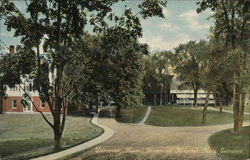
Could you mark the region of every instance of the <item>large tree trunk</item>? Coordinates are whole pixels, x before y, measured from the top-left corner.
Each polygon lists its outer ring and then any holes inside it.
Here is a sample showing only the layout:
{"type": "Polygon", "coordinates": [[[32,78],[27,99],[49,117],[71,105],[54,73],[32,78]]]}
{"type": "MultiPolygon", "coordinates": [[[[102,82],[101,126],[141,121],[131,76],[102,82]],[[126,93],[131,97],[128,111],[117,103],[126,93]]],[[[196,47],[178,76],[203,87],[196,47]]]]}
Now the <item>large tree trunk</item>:
{"type": "Polygon", "coordinates": [[[239,94],[235,93],[234,94],[234,98],[233,102],[234,102],[233,106],[234,116],[234,132],[236,133],[240,133],[241,130],[239,118],[239,94]]]}
{"type": "Polygon", "coordinates": [[[237,135],[238,134],[242,131],[243,120],[244,114],[244,107],[245,97],[245,93],[240,93],[239,88],[239,87],[236,83],[235,86],[235,91],[236,89],[234,103],[233,107],[234,115],[234,131],[237,135]]]}
{"type": "MultiPolygon", "coordinates": [[[[232,104],[234,107],[236,96],[236,83],[235,83],[233,85],[233,91],[232,104]]],[[[233,76],[233,81],[235,82],[236,81],[236,74],[234,71],[233,76]]]]}
{"type": "Polygon", "coordinates": [[[240,104],[239,117],[240,125],[242,129],[244,118],[244,114],[245,100],[245,93],[243,93],[239,96],[242,97],[240,99],[241,103],[240,104]]]}
{"type": "MultiPolygon", "coordinates": [[[[55,111],[53,116],[54,122],[53,131],[54,129],[54,149],[56,150],[60,150],[62,147],[61,142],[61,138],[64,127],[65,119],[65,111],[64,109],[63,116],[63,120],[61,124],[61,115],[62,107],[66,107],[64,106],[63,106],[62,79],[64,64],[60,64],[60,63],[56,65],[56,72],[55,87],[54,91],[55,95],[55,102],[54,111],[55,111]]],[[[60,1],[58,1],[57,20],[57,31],[58,29],[57,45],[56,50],[58,55],[62,54],[63,51],[62,51],[60,47],[61,43],[61,23],[62,19],[61,10],[61,5],[60,1]]]]}
{"type": "Polygon", "coordinates": [[[55,116],[53,117],[54,119],[54,127],[53,125],[54,129],[53,127],[54,133],[54,150],[58,151],[59,150],[62,148],[61,141],[61,136],[63,131],[63,127],[65,126],[62,126],[61,121],[61,108],[62,108],[60,100],[57,100],[60,98],[55,98],[57,99],[55,105],[56,103],[55,110],[55,116]]]}
{"type": "Polygon", "coordinates": [[[242,129],[244,114],[245,96],[244,86],[244,82],[238,81],[237,83],[237,78],[241,76],[241,74],[245,72],[246,75],[246,64],[247,66],[246,59],[246,54],[247,52],[245,50],[244,56],[238,58],[238,62],[240,70],[236,73],[234,73],[234,78],[233,76],[234,82],[234,101],[233,105],[234,115],[234,132],[237,134],[241,133],[242,129]]]}
{"type": "Polygon", "coordinates": [[[54,126],[54,150],[56,151],[61,150],[62,146],[61,139],[62,133],[61,135],[62,132],[60,130],[60,125],[58,126],[54,126]]]}
{"type": "Polygon", "coordinates": [[[205,105],[204,103],[203,113],[202,120],[202,124],[206,124],[206,120],[207,110],[209,98],[210,93],[209,90],[206,94],[205,105]]]}
{"type": "MultiPolygon", "coordinates": [[[[64,127],[64,119],[61,123],[61,113],[64,106],[63,105],[63,99],[62,86],[62,82],[63,66],[58,65],[56,69],[55,89],[55,104],[54,108],[55,114],[53,115],[54,123],[54,138],[55,144],[54,148],[55,150],[59,150],[62,148],[61,143],[61,137],[64,127]]],[[[63,111],[63,118],[65,118],[65,114],[66,114],[64,110],[63,111]]]]}

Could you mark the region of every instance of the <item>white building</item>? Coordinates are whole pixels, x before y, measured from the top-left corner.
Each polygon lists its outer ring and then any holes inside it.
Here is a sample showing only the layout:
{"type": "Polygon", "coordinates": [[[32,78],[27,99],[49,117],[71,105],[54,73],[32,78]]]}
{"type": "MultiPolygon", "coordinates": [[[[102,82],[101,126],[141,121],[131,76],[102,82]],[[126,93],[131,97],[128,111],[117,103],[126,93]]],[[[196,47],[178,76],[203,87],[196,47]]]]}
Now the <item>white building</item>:
{"type": "MultiPolygon", "coordinates": [[[[171,98],[171,102],[179,105],[183,105],[192,106],[194,103],[194,91],[192,90],[170,90],[171,98]]],[[[205,103],[206,95],[206,91],[202,90],[198,90],[197,97],[197,105],[204,105],[205,103]]],[[[208,104],[211,105],[215,105],[215,100],[213,94],[210,94],[208,104]]]]}

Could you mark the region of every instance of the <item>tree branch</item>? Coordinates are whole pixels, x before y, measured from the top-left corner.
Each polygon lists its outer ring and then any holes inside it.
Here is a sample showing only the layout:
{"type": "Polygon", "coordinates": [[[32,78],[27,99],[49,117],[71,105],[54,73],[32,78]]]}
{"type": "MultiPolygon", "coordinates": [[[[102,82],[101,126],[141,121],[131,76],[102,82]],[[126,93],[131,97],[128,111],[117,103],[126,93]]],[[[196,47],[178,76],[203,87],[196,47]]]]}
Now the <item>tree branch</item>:
{"type": "MultiPolygon", "coordinates": [[[[47,98],[46,102],[48,103],[50,110],[54,118],[55,114],[55,113],[53,109],[53,104],[49,98],[47,98]]],[[[52,96],[52,100],[53,102],[53,98],[52,96]]]]}
{"type": "Polygon", "coordinates": [[[67,99],[65,100],[63,100],[63,116],[61,126],[61,131],[65,130],[64,129],[66,118],[66,108],[68,105],[67,99]]]}
{"type": "Polygon", "coordinates": [[[52,129],[54,129],[54,128],[53,124],[49,121],[43,113],[42,111],[38,110],[38,109],[35,104],[31,97],[29,95],[19,83],[19,87],[23,90],[30,100],[35,108],[37,112],[39,112],[42,116],[45,121],[49,124],[52,129]]]}

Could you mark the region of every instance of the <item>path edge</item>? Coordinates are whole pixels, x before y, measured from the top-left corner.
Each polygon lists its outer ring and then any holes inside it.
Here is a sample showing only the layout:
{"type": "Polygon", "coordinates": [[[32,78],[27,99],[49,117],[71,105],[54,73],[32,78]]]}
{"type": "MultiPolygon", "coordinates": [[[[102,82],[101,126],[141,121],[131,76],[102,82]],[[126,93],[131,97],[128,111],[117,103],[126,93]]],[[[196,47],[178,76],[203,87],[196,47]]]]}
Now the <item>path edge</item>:
{"type": "Polygon", "coordinates": [[[148,106],[147,111],[144,116],[142,120],[138,123],[136,124],[143,125],[144,125],[147,120],[148,119],[151,112],[151,110],[152,106],[148,106]]]}
{"type": "Polygon", "coordinates": [[[101,110],[106,108],[100,108],[99,110],[98,108],[98,113],[94,115],[90,122],[95,125],[103,129],[103,133],[99,136],[91,140],[73,147],[59,152],[54,153],[44,156],[38,157],[31,160],[45,160],[43,159],[50,160],[54,160],[63,158],[77,153],[82,152],[88,149],[92,148],[97,145],[100,144],[109,139],[114,135],[114,131],[110,128],[104,125],[98,123],[98,118],[100,111],[101,110]]]}

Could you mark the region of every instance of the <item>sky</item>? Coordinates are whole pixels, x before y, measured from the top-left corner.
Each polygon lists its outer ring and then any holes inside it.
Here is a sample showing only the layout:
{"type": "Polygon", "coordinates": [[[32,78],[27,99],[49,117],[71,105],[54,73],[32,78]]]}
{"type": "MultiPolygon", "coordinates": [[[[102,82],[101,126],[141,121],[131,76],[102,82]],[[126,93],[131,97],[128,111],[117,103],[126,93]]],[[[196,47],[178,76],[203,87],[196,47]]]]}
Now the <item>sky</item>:
{"type": "MultiPolygon", "coordinates": [[[[195,0],[168,0],[167,7],[164,8],[163,11],[165,18],[151,18],[141,21],[143,32],[143,36],[138,41],[142,43],[147,43],[151,52],[154,52],[168,50],[172,50],[180,44],[185,43],[191,40],[195,40],[198,41],[202,39],[207,39],[209,32],[210,27],[213,25],[213,21],[208,19],[211,13],[210,11],[206,11],[199,14],[196,13],[197,4],[195,0]]],[[[20,38],[13,37],[13,32],[8,32],[4,23],[1,19],[1,28],[0,37],[4,46],[7,47],[10,45],[15,45],[19,44],[20,38]]],[[[136,6],[139,4],[140,0],[128,0],[128,1],[117,4],[113,6],[113,11],[118,14],[122,13],[125,7],[132,8],[134,13],[138,12],[138,8],[136,6]]],[[[24,12],[26,4],[22,1],[15,1],[16,5],[24,12]]]]}

